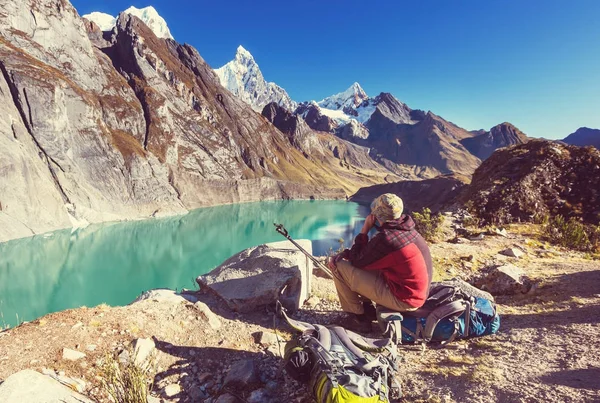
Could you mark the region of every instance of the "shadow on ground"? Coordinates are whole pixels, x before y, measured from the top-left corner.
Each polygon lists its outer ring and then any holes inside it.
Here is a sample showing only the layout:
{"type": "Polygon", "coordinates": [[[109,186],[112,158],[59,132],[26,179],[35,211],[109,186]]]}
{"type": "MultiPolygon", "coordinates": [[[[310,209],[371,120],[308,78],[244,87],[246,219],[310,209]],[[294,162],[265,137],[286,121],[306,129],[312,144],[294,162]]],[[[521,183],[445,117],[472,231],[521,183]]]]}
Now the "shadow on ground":
{"type": "Polygon", "coordinates": [[[600,390],[600,368],[590,368],[586,369],[563,370],[551,373],[541,377],[540,379],[544,382],[555,385],[560,385],[580,389],[588,389],[596,391],[600,390]]]}
{"type": "Polygon", "coordinates": [[[504,331],[511,329],[538,328],[540,327],[565,326],[573,324],[597,323],[600,316],[600,305],[589,305],[585,306],[575,306],[567,310],[560,309],[543,312],[519,315],[520,314],[505,314],[501,316],[502,322],[501,329],[504,331]]]}
{"type": "MultiPolygon", "coordinates": [[[[169,355],[180,358],[166,369],[157,373],[154,379],[154,385],[158,385],[161,380],[172,376],[181,387],[181,392],[169,398],[183,401],[201,401],[210,396],[214,397],[227,394],[237,397],[240,401],[244,401],[251,391],[260,387],[269,381],[264,375],[265,354],[219,347],[204,347],[178,346],[158,339],[154,337],[154,341],[157,349],[169,355]],[[255,385],[249,385],[242,387],[223,387],[223,378],[229,366],[241,360],[253,360],[257,368],[257,372],[260,376],[255,385]]],[[[270,366],[277,365],[278,359],[270,355],[270,366]]],[[[155,393],[161,393],[160,388],[155,386],[155,393]]]]}

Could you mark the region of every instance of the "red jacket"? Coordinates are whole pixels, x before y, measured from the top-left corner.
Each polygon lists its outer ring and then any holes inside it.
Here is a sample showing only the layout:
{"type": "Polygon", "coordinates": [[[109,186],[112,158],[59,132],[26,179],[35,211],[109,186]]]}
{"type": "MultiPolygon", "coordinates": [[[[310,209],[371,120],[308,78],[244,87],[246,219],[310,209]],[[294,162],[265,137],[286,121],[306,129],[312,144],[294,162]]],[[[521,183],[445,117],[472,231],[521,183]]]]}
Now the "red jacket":
{"type": "Polygon", "coordinates": [[[387,222],[377,229],[378,233],[369,240],[368,235],[360,234],[356,237],[353,247],[344,251],[342,257],[346,258],[356,267],[368,270],[380,270],[386,280],[391,291],[397,298],[413,307],[421,307],[427,298],[432,276],[432,261],[429,249],[425,241],[415,229],[415,223],[409,215],[403,215],[400,219],[387,222]]]}

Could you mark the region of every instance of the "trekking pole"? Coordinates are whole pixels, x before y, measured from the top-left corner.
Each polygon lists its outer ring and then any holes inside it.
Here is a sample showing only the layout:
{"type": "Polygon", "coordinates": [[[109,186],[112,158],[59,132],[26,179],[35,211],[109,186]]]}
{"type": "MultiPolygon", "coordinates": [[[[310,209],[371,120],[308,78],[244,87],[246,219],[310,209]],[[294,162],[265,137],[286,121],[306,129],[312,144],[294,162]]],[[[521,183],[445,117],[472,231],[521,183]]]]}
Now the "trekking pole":
{"type": "Polygon", "coordinates": [[[316,265],[331,278],[333,279],[333,275],[330,269],[328,268],[309,253],[290,237],[287,230],[282,224],[278,224],[274,223],[277,232],[284,236],[287,239],[294,245],[303,253],[316,265]]]}

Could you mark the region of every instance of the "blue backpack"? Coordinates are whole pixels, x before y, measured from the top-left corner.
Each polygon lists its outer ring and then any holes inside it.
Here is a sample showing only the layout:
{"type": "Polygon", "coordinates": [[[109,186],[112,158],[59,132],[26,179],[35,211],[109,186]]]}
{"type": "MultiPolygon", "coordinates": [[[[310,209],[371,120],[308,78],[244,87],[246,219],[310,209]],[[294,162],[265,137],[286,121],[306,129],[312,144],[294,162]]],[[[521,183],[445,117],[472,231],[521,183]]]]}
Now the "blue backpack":
{"type": "Polygon", "coordinates": [[[458,339],[463,339],[494,334],[499,330],[500,322],[500,317],[497,313],[492,295],[475,288],[461,280],[456,279],[446,282],[432,284],[429,296],[423,307],[415,311],[398,313],[381,306],[377,306],[377,318],[381,328],[387,336],[393,338],[398,343],[408,344],[418,342],[438,342],[444,345],[458,339]]]}

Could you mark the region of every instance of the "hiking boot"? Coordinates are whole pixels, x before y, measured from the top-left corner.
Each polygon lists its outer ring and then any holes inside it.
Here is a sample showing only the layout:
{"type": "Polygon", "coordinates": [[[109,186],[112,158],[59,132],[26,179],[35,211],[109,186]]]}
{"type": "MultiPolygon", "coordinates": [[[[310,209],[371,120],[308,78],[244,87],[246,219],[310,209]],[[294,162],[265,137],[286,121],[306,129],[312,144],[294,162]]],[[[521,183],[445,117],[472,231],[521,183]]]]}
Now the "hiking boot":
{"type": "Polygon", "coordinates": [[[338,324],[346,329],[356,332],[361,333],[370,333],[372,329],[372,321],[363,314],[355,314],[347,313],[347,316],[338,322],[338,324]]]}
{"type": "Polygon", "coordinates": [[[371,300],[366,300],[362,302],[362,303],[364,311],[363,315],[368,319],[371,321],[373,321],[377,320],[376,309],[371,300]]]}

